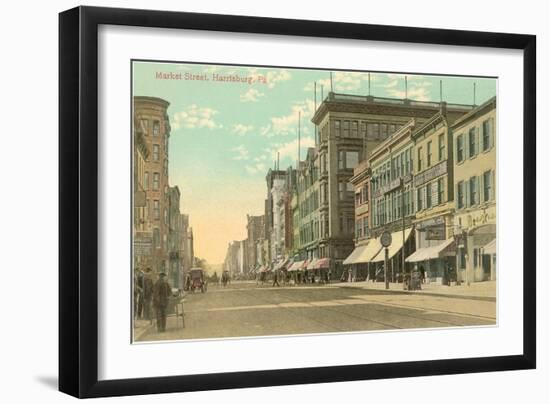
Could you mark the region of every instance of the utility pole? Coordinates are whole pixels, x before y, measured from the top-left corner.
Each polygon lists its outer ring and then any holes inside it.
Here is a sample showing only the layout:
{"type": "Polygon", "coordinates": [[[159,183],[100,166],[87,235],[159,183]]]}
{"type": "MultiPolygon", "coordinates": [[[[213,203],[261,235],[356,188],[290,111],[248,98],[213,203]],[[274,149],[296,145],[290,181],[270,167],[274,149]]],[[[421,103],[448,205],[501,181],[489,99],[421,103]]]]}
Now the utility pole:
{"type": "Polygon", "coordinates": [[[405,196],[405,184],[404,177],[402,177],[401,180],[401,187],[402,191],[401,198],[401,203],[402,225],[402,249],[401,253],[402,257],[402,268],[403,278],[405,275],[405,221],[405,206],[404,202],[405,196]]]}
{"type": "Polygon", "coordinates": [[[473,85],[473,104],[475,107],[476,103],[476,82],[474,82],[473,85]]]}
{"type": "Polygon", "coordinates": [[[301,111],[298,111],[298,164],[300,163],[301,157],[300,143],[301,141],[301,132],[300,134],[301,129],[300,124],[301,126],[301,111]]]}
{"type": "Polygon", "coordinates": [[[371,76],[369,71],[368,76],[368,95],[371,96],[371,76]]]}
{"type": "Polygon", "coordinates": [[[407,77],[405,74],[405,99],[408,99],[408,86],[407,77]]]}
{"type": "Polygon", "coordinates": [[[332,72],[330,72],[330,78],[331,92],[333,92],[333,79],[332,72]]]}

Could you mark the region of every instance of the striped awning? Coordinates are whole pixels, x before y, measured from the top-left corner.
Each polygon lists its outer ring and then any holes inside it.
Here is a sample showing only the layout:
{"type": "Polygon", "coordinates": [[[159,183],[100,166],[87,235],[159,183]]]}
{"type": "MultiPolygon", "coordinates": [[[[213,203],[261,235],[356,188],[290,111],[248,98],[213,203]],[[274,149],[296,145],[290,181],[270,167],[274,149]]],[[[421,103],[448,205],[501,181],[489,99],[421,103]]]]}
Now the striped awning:
{"type": "Polygon", "coordinates": [[[322,269],[329,268],[330,266],[330,258],[319,258],[317,262],[315,268],[316,269],[322,269]]]}
{"type": "Polygon", "coordinates": [[[285,267],[289,260],[290,259],[282,259],[275,265],[274,269],[276,270],[287,269],[283,267],[285,267]]]}
{"type": "Polygon", "coordinates": [[[314,258],[310,260],[307,266],[307,269],[310,270],[314,269],[316,268],[315,264],[316,266],[318,259],[316,258],[314,258]]]}
{"type": "Polygon", "coordinates": [[[296,261],[292,263],[292,264],[288,269],[288,271],[297,271],[302,269],[304,262],[305,261],[296,261]]]}

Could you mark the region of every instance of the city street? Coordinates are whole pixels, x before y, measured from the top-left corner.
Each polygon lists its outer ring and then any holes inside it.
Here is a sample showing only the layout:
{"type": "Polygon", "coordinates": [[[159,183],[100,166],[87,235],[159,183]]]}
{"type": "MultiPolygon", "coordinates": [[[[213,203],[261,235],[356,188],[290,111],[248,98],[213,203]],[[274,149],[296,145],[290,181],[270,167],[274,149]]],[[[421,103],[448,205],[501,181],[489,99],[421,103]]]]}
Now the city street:
{"type": "Polygon", "coordinates": [[[185,318],[185,328],[181,328],[181,318],[177,322],[175,317],[168,317],[166,333],[157,333],[153,326],[138,337],[137,341],[168,340],[314,333],[377,330],[490,325],[496,324],[496,299],[492,297],[477,297],[460,295],[459,291],[466,287],[455,287],[457,294],[451,289],[446,294],[424,293],[404,293],[400,291],[364,287],[365,283],[353,284],[312,285],[285,287],[273,287],[269,284],[261,286],[251,282],[235,282],[226,288],[211,285],[206,293],[187,294],[184,302],[185,318]]]}

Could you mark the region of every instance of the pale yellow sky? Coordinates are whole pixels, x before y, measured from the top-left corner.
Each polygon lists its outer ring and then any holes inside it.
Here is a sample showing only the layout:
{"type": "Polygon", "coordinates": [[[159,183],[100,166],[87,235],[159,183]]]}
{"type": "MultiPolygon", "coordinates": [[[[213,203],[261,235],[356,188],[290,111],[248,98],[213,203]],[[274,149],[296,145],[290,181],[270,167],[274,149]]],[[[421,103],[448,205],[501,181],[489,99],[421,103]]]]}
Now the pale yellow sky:
{"type": "Polygon", "coordinates": [[[266,195],[266,183],[256,179],[244,176],[237,182],[230,183],[213,173],[206,173],[201,177],[194,176],[186,178],[182,175],[175,175],[171,182],[179,187],[182,194],[181,211],[190,215],[190,224],[193,229],[194,236],[195,256],[206,259],[210,264],[218,264],[224,261],[228,243],[233,240],[242,240],[246,238],[246,214],[259,215],[264,213],[263,206],[266,195]]]}

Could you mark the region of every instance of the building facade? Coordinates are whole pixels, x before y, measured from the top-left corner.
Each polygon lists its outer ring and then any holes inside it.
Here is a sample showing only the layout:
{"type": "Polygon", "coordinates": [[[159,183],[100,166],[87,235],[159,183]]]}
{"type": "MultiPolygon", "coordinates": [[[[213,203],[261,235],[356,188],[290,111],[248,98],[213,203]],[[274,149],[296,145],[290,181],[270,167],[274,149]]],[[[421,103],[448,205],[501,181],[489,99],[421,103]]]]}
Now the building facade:
{"type": "Polygon", "coordinates": [[[183,230],[180,209],[180,200],[181,196],[178,186],[168,188],[168,232],[168,256],[169,262],[167,275],[171,282],[171,285],[175,288],[183,288],[183,264],[184,244],[183,230]]]}
{"type": "Polygon", "coordinates": [[[148,217],[146,207],[145,171],[146,163],[149,157],[149,151],[144,138],[144,134],[137,120],[134,120],[134,145],[133,200],[134,208],[133,222],[134,267],[144,269],[151,266],[152,240],[151,224],[148,217]]]}
{"type": "Polygon", "coordinates": [[[453,181],[454,175],[454,165],[452,133],[449,120],[443,104],[442,110],[413,132],[414,179],[416,216],[414,222],[415,226],[416,254],[408,257],[407,261],[415,265],[425,276],[428,281],[447,282],[455,271],[455,256],[456,252],[453,235],[454,193],[453,181]]]}
{"type": "Polygon", "coordinates": [[[309,148],[307,152],[305,161],[300,162],[297,174],[297,187],[296,198],[297,216],[294,225],[297,229],[298,235],[298,248],[297,252],[301,260],[312,260],[320,257],[319,250],[320,227],[319,216],[319,166],[318,153],[316,148],[309,148]]]}
{"type": "Polygon", "coordinates": [[[258,265],[261,261],[261,255],[259,256],[261,253],[258,248],[258,246],[263,238],[265,224],[264,222],[265,216],[263,215],[257,216],[247,215],[247,240],[248,256],[247,261],[249,266],[248,270],[254,270],[258,265]]]}
{"type": "Polygon", "coordinates": [[[168,238],[169,232],[169,223],[168,216],[169,202],[168,189],[169,185],[168,176],[168,165],[170,126],[167,111],[169,103],[163,99],[152,97],[134,97],[133,104],[135,122],[143,136],[143,140],[149,152],[143,168],[143,185],[145,193],[145,220],[151,231],[151,245],[150,266],[155,273],[168,271],[169,267],[168,238]]]}
{"type": "Polygon", "coordinates": [[[454,219],[454,228],[458,243],[456,263],[459,280],[467,283],[479,281],[496,279],[496,167],[496,98],[494,97],[454,123],[452,127],[453,133],[453,145],[456,155],[454,167],[455,212],[454,219]]]}
{"type": "MultiPolygon", "coordinates": [[[[374,148],[413,118],[419,123],[427,120],[440,110],[440,103],[395,99],[337,94],[331,92],[318,108],[312,120],[320,134],[319,157],[320,172],[319,177],[320,201],[319,213],[320,227],[319,253],[321,257],[329,257],[335,261],[336,269],[333,273],[337,274],[343,270],[341,264],[354,248],[355,218],[355,192],[353,186],[349,181],[354,174],[353,170],[361,161],[366,159],[374,148]]],[[[459,117],[470,110],[470,106],[452,105],[447,108],[449,114],[459,117]]]]}
{"type": "MultiPolygon", "coordinates": [[[[376,264],[374,268],[380,267],[386,259],[379,238],[382,232],[387,231],[392,234],[392,243],[389,250],[388,275],[391,281],[400,280],[406,272],[405,257],[414,250],[414,235],[412,231],[413,220],[415,216],[415,209],[413,175],[413,133],[417,124],[417,119],[411,119],[373,150],[368,160],[371,173],[371,203],[370,207],[371,219],[370,235],[371,241],[370,250],[381,249],[367,262],[376,264]]],[[[370,276],[376,276],[376,272],[372,272],[370,276]]]]}

